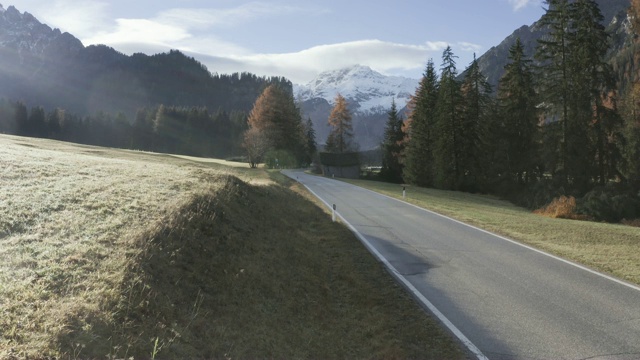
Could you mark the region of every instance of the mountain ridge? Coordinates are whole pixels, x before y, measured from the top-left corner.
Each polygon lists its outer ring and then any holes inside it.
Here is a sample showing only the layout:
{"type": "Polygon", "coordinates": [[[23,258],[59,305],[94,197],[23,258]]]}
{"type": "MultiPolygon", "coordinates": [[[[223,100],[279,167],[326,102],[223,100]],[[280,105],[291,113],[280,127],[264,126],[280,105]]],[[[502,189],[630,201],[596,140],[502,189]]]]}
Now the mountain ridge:
{"type": "Polygon", "coordinates": [[[151,56],[139,53],[128,56],[104,45],[92,45],[85,47],[80,40],[68,33],[41,23],[32,15],[27,12],[22,13],[12,5],[0,12],[0,98],[23,102],[31,106],[41,106],[47,109],[62,108],[78,115],[94,114],[101,111],[112,113],[122,112],[132,119],[139,108],[156,106],[162,104],[169,106],[206,107],[212,110],[237,111],[250,111],[256,99],[267,85],[274,83],[289,89],[293,86],[287,79],[275,77],[267,78],[247,73],[227,75],[213,74],[200,62],[175,50],[151,56]]]}

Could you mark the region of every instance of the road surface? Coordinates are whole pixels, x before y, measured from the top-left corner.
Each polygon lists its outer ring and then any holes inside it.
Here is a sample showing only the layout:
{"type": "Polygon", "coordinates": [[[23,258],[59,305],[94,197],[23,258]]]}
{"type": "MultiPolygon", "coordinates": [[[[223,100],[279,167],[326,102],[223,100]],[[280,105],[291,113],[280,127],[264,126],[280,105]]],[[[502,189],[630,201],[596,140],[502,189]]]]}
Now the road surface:
{"type": "Polygon", "coordinates": [[[608,277],[481,230],[407,204],[337,180],[308,175],[300,171],[283,171],[286,175],[296,179],[327,204],[336,204],[337,212],[356,232],[363,242],[371,245],[400,281],[439,317],[465,344],[480,359],[640,359],[640,288],[608,277]]]}

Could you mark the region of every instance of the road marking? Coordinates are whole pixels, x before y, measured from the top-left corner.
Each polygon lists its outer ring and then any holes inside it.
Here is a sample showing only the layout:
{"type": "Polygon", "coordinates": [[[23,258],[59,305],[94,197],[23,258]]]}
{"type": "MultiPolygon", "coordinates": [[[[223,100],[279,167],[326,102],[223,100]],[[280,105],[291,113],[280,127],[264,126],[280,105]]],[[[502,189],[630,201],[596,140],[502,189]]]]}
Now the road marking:
{"type": "Polygon", "coordinates": [[[562,262],[606,279],[640,292],[640,287],[608,275],[571,261],[546,252],[508,238],[483,229],[463,222],[439,213],[421,207],[402,200],[361,187],[355,185],[349,184],[372,193],[394,200],[432,214],[449,220],[492,236],[546,256],[562,262]]]}
{"type": "MultiPolygon", "coordinates": [[[[415,298],[419,301],[447,327],[467,348],[471,352],[476,356],[478,360],[489,360],[480,350],[477,346],[476,346],[443,314],[414,286],[370,243],[365,237],[338,212],[336,214],[348,227],[377,259],[382,262],[396,279],[401,282],[403,286],[409,290],[415,298]]],[[[328,203],[305,184],[300,182],[310,192],[330,209],[332,209],[332,205],[328,203]]],[[[379,194],[374,192],[372,193],[379,194]]]]}

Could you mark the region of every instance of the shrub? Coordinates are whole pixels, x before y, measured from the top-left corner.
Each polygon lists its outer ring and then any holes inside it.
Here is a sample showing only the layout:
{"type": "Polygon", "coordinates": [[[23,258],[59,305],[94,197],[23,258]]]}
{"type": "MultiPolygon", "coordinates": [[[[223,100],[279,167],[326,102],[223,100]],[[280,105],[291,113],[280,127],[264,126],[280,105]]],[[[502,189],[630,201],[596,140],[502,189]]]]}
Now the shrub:
{"type": "Polygon", "coordinates": [[[540,209],[534,211],[534,213],[541,215],[546,216],[553,218],[558,218],[580,220],[584,220],[587,218],[583,215],[580,215],[576,212],[577,206],[575,197],[571,196],[568,197],[563,195],[557,198],[553,199],[553,201],[544,207],[540,209]]]}
{"type": "Polygon", "coordinates": [[[619,222],[624,219],[630,220],[640,217],[640,196],[629,191],[617,185],[608,185],[610,186],[596,188],[589,192],[578,202],[579,206],[578,208],[580,213],[590,216],[597,220],[615,223],[619,222]]]}
{"type": "Polygon", "coordinates": [[[266,167],[272,169],[279,169],[296,168],[299,164],[295,156],[289,152],[285,150],[270,150],[265,154],[265,158],[264,162],[266,167]]]}
{"type": "Polygon", "coordinates": [[[555,199],[564,195],[564,188],[556,182],[552,180],[541,180],[528,185],[518,184],[505,179],[505,180],[493,184],[493,192],[515,204],[532,210],[536,209],[540,209],[548,205],[555,199]]]}

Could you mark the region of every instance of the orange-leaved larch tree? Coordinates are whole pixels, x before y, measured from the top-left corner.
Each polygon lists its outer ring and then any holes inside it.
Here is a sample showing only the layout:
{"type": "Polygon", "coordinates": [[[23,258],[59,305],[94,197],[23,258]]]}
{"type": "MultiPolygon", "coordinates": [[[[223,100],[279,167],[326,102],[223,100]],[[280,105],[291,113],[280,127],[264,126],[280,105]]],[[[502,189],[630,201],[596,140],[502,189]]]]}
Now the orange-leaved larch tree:
{"type": "Polygon", "coordinates": [[[353,136],[352,117],[348,108],[347,101],[341,94],[337,94],[335,100],[335,104],[328,119],[328,123],[332,127],[326,142],[325,151],[335,153],[344,153],[354,151],[356,150],[355,145],[353,142],[353,136]]]}
{"type": "Polygon", "coordinates": [[[305,140],[302,119],[299,110],[296,106],[292,94],[286,90],[276,85],[270,85],[263,92],[256,101],[248,119],[249,128],[244,137],[244,148],[253,153],[248,154],[250,161],[261,161],[262,156],[270,150],[284,151],[294,157],[300,162],[304,156],[305,140]]]}

